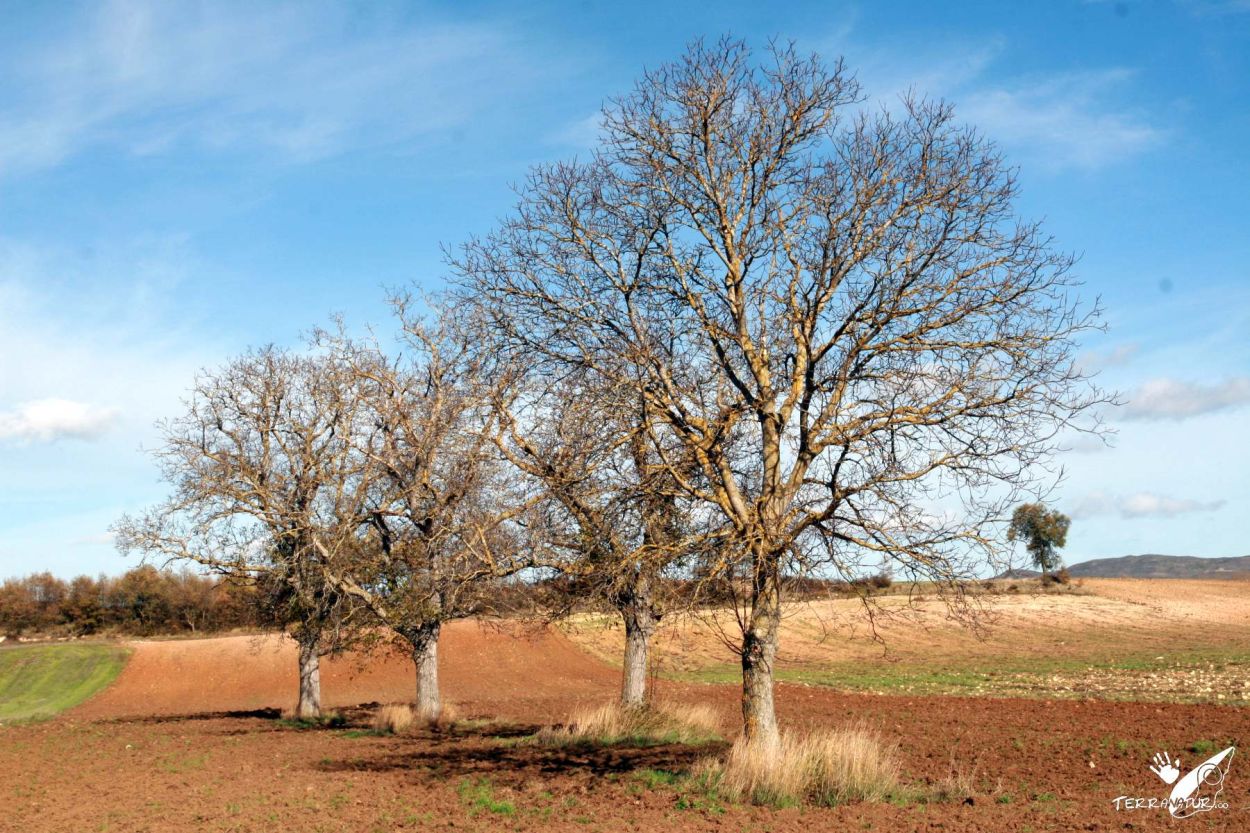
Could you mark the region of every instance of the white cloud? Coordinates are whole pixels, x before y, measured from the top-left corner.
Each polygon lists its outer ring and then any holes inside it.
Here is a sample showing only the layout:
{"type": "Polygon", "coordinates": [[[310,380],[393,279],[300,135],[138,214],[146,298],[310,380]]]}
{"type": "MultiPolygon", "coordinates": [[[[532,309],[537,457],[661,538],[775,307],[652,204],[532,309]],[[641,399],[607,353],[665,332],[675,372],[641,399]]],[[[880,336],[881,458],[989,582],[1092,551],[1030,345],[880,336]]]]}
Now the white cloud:
{"type": "Polygon", "coordinates": [[[1128,401],[1118,414],[1120,418],[1128,420],[1178,420],[1237,407],[1250,403],[1250,377],[1238,376],[1213,384],[1206,384],[1163,378],[1147,381],[1129,395],[1128,401]]]}
{"type": "Polygon", "coordinates": [[[1073,518],[1085,518],[1109,515],[1117,515],[1125,519],[1154,518],[1169,518],[1189,513],[1214,511],[1220,509],[1226,501],[1203,501],[1163,496],[1147,492],[1141,492],[1125,496],[1117,496],[1102,492],[1094,492],[1083,498],[1072,512],[1073,518]]]}
{"type": "Polygon", "coordinates": [[[266,149],[293,162],[321,158],[355,146],[402,142],[464,123],[470,115],[505,98],[530,76],[527,53],[501,25],[447,23],[429,18],[403,21],[383,10],[321,5],[175,4],[136,0],[115,0],[69,22],[67,34],[0,57],[0,70],[13,80],[14,93],[0,100],[0,173],[48,168],[95,145],[115,147],[136,155],[158,154],[188,144],[207,150],[266,149]]]}
{"type": "Polygon", "coordinates": [[[1156,495],[1149,493],[1138,493],[1129,496],[1122,501],[1120,508],[1121,514],[1127,518],[1150,517],[1168,517],[1195,512],[1205,512],[1219,510],[1226,501],[1220,500],[1203,502],[1190,499],[1182,499],[1156,495]]]}
{"type": "Polygon", "coordinates": [[[65,438],[88,440],[97,439],[113,426],[118,415],[116,409],[97,406],[65,399],[50,398],[23,403],[10,412],[0,411],[0,440],[9,439],[38,442],[50,442],[65,438]]]}

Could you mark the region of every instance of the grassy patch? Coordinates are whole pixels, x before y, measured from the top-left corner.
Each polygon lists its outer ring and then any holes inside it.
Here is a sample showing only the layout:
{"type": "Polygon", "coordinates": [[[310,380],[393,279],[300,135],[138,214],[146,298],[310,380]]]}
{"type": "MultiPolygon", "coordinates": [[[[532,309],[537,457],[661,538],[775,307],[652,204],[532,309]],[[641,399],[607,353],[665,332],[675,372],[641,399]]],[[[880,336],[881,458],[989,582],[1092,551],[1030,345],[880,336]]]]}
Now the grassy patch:
{"type": "Polygon", "coordinates": [[[124,667],[129,652],[122,647],[111,645],[58,644],[54,645],[34,645],[0,649],[0,723],[47,719],[82,702],[111,683],[124,667]]]}
{"type": "MultiPolygon", "coordinates": [[[[1250,654],[1235,651],[1201,650],[1177,653],[1121,656],[1111,660],[1063,659],[1020,657],[973,661],[962,667],[933,668],[911,663],[856,664],[781,668],[776,671],[777,681],[883,694],[1038,697],[1176,702],[1216,702],[1234,705],[1250,704],[1245,692],[1250,686],[1250,654]]],[[[724,664],[672,675],[677,680],[707,683],[738,683],[741,673],[737,665],[724,664]]]]}
{"type": "Polygon", "coordinates": [[[1208,756],[1218,750],[1236,745],[1232,739],[1226,739],[1222,741],[1203,739],[1194,742],[1188,747],[1188,751],[1199,755],[1208,756]]]}
{"type": "Polygon", "coordinates": [[[683,776],[676,772],[660,769],[643,769],[633,772],[633,778],[639,782],[648,789],[654,790],[663,787],[672,787],[681,782],[683,776]]]}
{"type": "Polygon", "coordinates": [[[516,813],[516,805],[509,801],[497,799],[494,794],[494,788],[489,779],[485,778],[463,779],[456,789],[462,803],[469,809],[470,815],[476,815],[480,812],[489,812],[493,814],[510,816],[516,813]]]}

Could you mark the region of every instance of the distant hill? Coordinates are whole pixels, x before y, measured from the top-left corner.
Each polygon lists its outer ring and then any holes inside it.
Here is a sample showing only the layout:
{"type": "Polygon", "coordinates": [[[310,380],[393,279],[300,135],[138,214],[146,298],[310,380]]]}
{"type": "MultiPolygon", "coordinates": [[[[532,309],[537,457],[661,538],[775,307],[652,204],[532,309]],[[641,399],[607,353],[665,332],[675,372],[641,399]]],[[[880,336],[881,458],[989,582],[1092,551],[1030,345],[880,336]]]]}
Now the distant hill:
{"type": "Polygon", "coordinates": [[[1070,565],[1069,572],[1072,577],[1107,578],[1222,578],[1250,577],[1250,556],[1209,558],[1152,554],[1144,554],[1111,558],[1095,559],[1070,565]]]}
{"type": "MultiPolygon", "coordinates": [[[[1068,566],[1070,575],[1075,578],[1185,578],[1189,579],[1250,578],[1250,556],[1211,558],[1149,554],[1090,560],[1068,566]]],[[[1040,577],[1040,571],[1016,567],[999,574],[994,579],[1027,579],[1040,577]]]]}

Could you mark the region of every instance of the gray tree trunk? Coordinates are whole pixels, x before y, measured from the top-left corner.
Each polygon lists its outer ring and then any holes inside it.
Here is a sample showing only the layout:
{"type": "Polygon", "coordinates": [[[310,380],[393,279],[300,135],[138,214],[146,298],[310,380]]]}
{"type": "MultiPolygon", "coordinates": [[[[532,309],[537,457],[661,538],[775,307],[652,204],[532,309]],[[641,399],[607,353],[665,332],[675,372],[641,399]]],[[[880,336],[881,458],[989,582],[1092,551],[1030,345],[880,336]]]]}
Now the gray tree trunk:
{"type": "Polygon", "coordinates": [[[299,641],[299,698],[295,715],[301,720],[312,720],[321,717],[320,671],[319,666],[320,640],[318,636],[302,637],[299,641]]]}
{"type": "Polygon", "coordinates": [[[778,634],[781,620],[780,595],[780,562],[772,557],[764,555],[758,565],[753,591],[751,616],[743,636],[741,659],[743,679],[742,704],[745,737],[749,743],[779,744],[780,736],[775,712],[773,667],[778,645],[778,634]]]}
{"type": "Polygon", "coordinates": [[[646,704],[647,694],[650,641],[656,628],[658,618],[654,612],[649,598],[641,599],[636,597],[621,608],[625,626],[625,645],[621,702],[625,707],[640,707],[646,704]]]}
{"type": "Polygon", "coordinates": [[[416,705],[418,717],[432,722],[438,720],[442,712],[442,705],[438,673],[438,642],[441,629],[441,622],[424,623],[409,637],[413,650],[412,654],[416,672],[416,705]]]}

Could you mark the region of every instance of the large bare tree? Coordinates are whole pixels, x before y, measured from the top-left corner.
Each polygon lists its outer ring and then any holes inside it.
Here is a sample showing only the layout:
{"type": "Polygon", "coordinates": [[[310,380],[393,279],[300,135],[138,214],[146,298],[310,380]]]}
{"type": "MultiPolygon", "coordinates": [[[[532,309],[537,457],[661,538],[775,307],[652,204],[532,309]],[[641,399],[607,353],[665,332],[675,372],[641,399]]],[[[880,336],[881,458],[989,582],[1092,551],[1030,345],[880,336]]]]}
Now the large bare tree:
{"type": "Polygon", "coordinates": [[[299,718],[320,716],[320,657],[342,643],[342,629],[353,612],[332,578],[357,547],[358,531],[370,515],[374,497],[352,435],[368,428],[363,401],[349,368],[326,355],[300,354],[271,347],[251,352],[197,379],[182,417],[162,423],[163,441],[155,454],[172,494],[165,502],[137,517],[123,517],[114,527],[119,549],[153,558],[190,561],[218,574],[259,584],[282,623],[291,624],[299,649],[299,718]]]}
{"type": "Polygon", "coordinates": [[[1038,225],[1015,216],[1016,179],[993,146],[959,122],[946,104],[907,99],[893,111],[863,108],[858,86],[845,69],[775,47],[761,57],[728,39],[714,45],[694,44],[681,60],[646,73],[632,92],[604,108],[602,145],[590,160],[537,167],[520,189],[518,206],[493,234],[469,242],[453,260],[461,286],[493,314],[493,325],[520,350],[542,357],[553,376],[572,371],[596,375],[604,387],[628,389],[648,410],[649,447],[687,498],[715,509],[728,531],[711,570],[745,567],[746,594],[740,645],[745,733],[753,742],[776,743],[773,680],[785,571],[798,559],[836,569],[876,557],[939,581],[952,581],[998,545],[1005,506],[1042,474],[1057,434],[1102,396],[1073,366],[1074,340],[1096,321],[1075,303],[1071,257],[1057,250],[1038,225]]]}
{"type": "MultiPolygon", "coordinates": [[[[495,443],[521,476],[537,486],[538,495],[530,532],[541,554],[537,561],[563,572],[574,592],[567,602],[606,602],[621,615],[625,634],[621,703],[630,708],[646,704],[651,641],[671,599],[664,586],[665,573],[689,558],[699,544],[680,506],[683,495],[666,473],[666,467],[650,446],[648,404],[629,389],[613,390],[589,386],[584,375],[566,375],[554,381],[541,376],[516,373],[524,382],[512,385],[495,400],[500,419],[495,443]]],[[[485,349],[496,349],[488,340],[485,349]]]]}

